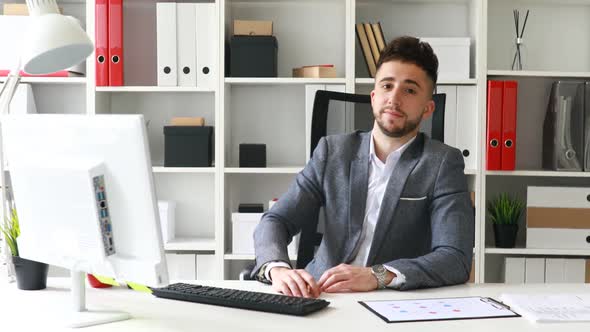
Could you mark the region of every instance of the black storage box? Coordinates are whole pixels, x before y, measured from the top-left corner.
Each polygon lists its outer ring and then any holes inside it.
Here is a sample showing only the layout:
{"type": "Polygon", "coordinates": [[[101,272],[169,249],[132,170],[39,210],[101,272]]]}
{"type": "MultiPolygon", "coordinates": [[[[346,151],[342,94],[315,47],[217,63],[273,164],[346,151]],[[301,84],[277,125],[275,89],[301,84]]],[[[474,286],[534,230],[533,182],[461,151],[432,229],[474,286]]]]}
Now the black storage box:
{"type": "Polygon", "coordinates": [[[266,167],[266,144],[239,144],[239,167],[266,167]]]}
{"type": "Polygon", "coordinates": [[[232,36],[230,46],[230,57],[231,61],[230,68],[230,75],[234,77],[277,77],[277,58],[278,46],[276,37],[272,36],[232,36]]]}
{"type": "Polygon", "coordinates": [[[165,144],[165,154],[164,167],[210,167],[212,164],[212,139],[213,127],[209,126],[164,126],[165,144]]]}
{"type": "Polygon", "coordinates": [[[238,212],[241,213],[260,213],[264,212],[263,208],[263,204],[259,203],[241,203],[238,208],[238,212]]]}

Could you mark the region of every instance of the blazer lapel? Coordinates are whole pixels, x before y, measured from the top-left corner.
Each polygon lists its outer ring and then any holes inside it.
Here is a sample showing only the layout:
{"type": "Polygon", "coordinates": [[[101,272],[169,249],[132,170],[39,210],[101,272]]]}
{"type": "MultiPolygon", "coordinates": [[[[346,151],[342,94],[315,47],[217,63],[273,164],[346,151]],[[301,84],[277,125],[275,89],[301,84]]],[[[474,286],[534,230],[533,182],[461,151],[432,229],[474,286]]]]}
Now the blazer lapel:
{"type": "Polygon", "coordinates": [[[369,147],[371,136],[370,132],[363,134],[356,158],[352,160],[350,164],[349,185],[349,206],[348,235],[345,247],[343,261],[347,262],[352,259],[352,255],[360,239],[365,214],[366,202],[368,190],[369,154],[369,147]]]}
{"type": "Polygon", "coordinates": [[[403,189],[408,177],[416,165],[420,158],[423,149],[424,139],[423,134],[419,133],[415,140],[401,156],[391,175],[386,188],[378,218],[371,247],[367,261],[368,266],[373,265],[376,254],[380,249],[383,243],[386,234],[388,230],[395,221],[392,220],[403,189]]]}

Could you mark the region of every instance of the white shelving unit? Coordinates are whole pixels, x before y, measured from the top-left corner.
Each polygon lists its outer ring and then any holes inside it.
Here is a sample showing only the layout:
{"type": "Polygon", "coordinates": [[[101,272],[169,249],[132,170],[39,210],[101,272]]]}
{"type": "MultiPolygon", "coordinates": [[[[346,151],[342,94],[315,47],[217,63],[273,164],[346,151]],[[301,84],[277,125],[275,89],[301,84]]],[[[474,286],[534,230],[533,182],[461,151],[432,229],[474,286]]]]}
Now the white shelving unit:
{"type": "MultiPolygon", "coordinates": [[[[213,46],[218,48],[218,83],[214,89],[204,90],[197,87],[158,87],[156,76],[156,0],[126,0],[124,4],[125,87],[96,87],[93,57],[87,61],[87,78],[24,78],[23,82],[32,83],[38,111],[44,113],[103,114],[142,113],[147,121],[154,176],[158,199],[177,201],[176,240],[165,245],[166,251],[184,258],[206,256],[209,265],[197,265],[197,271],[204,268],[217,278],[235,279],[243,266],[255,257],[231,252],[232,227],[231,216],[240,203],[263,203],[266,209],[269,200],[282,194],[306,162],[306,125],[310,120],[306,112],[306,87],[312,85],[349,92],[368,93],[373,82],[369,75],[355,35],[355,22],[381,22],[386,39],[405,34],[421,37],[469,37],[471,41],[470,77],[462,80],[442,80],[437,83],[446,91],[474,91],[473,102],[456,105],[474,111],[472,127],[477,144],[471,156],[477,159],[472,167],[466,167],[469,189],[476,194],[476,237],[474,249],[475,280],[479,282],[502,282],[495,272],[505,256],[590,256],[590,250],[541,250],[520,248],[510,249],[493,248],[493,233],[486,217],[486,201],[499,192],[508,191],[524,197],[528,185],[590,186],[590,173],[541,171],[541,126],[551,82],[557,79],[574,80],[590,78],[590,41],[587,37],[590,26],[590,0],[516,0],[317,0],[211,0],[217,4],[219,40],[213,39],[213,46]],[[517,170],[511,172],[485,171],[486,81],[492,79],[518,79],[519,95],[517,145],[517,170]],[[237,78],[225,73],[225,46],[230,41],[233,19],[273,20],[274,33],[278,41],[278,78],[237,78]],[[163,168],[164,152],[163,126],[174,116],[203,116],[207,125],[214,126],[214,166],[205,168],[163,168]],[[532,9],[524,38],[528,56],[524,59],[526,71],[511,71],[509,65],[514,32],[512,9],[532,9]],[[239,143],[266,143],[268,168],[238,168],[239,143]],[[305,64],[335,64],[338,78],[328,79],[291,78],[291,69],[305,64]]],[[[90,36],[94,36],[94,0],[63,0],[58,2],[66,14],[74,15],[83,22],[90,36]]],[[[517,244],[524,246],[522,226],[517,244]]],[[[354,124],[354,119],[346,118],[347,124],[354,124]]]]}
{"type": "MultiPolygon", "coordinates": [[[[571,30],[571,26],[588,25],[590,1],[566,1],[552,0],[534,1],[486,0],[482,11],[484,22],[483,42],[487,50],[481,71],[488,79],[503,80],[516,80],[518,84],[517,129],[516,150],[516,171],[483,171],[480,206],[485,206],[485,202],[503,191],[515,195],[525,202],[527,186],[561,186],[590,187],[590,172],[556,172],[542,169],[542,129],[552,83],[557,80],[588,80],[590,76],[590,64],[587,60],[589,45],[584,30],[571,30]],[[519,9],[522,16],[528,8],[530,12],[524,38],[523,71],[515,71],[510,68],[513,54],[514,32],[512,9],[519,9]]],[[[479,241],[480,245],[486,248],[480,252],[480,282],[503,282],[501,273],[505,257],[559,257],[590,258],[590,249],[534,249],[526,248],[526,219],[522,217],[519,227],[516,248],[494,248],[494,231],[482,210],[482,217],[479,221],[483,226],[479,241]]],[[[486,114],[485,98],[478,107],[481,114],[486,114]]],[[[485,132],[482,132],[481,147],[485,152],[485,132]]],[[[485,169],[485,155],[480,168],[485,169]]],[[[480,124],[485,128],[485,118],[480,124]]]]}

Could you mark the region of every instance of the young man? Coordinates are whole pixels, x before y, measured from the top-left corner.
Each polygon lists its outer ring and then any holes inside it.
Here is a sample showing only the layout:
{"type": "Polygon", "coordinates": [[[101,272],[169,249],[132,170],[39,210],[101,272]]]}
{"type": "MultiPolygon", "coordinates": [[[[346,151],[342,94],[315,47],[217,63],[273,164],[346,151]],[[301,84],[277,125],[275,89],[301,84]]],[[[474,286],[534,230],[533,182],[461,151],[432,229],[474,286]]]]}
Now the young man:
{"type": "Polygon", "coordinates": [[[434,113],[433,93],[437,80],[438,61],[430,46],[412,37],[399,37],[386,46],[377,65],[374,89],[371,93],[371,103],[375,120],[372,132],[329,136],[321,139],[310,161],[281,198],[263,217],[255,232],[256,266],[253,273],[260,281],[271,281],[274,289],[287,295],[316,297],[322,292],[367,291],[388,287],[403,290],[465,283],[469,278],[474,238],[474,217],[466,182],[463,158],[459,150],[430,139],[418,132],[420,122],[434,113]],[[320,206],[325,208],[325,229],[322,242],[314,258],[305,269],[295,270],[290,267],[286,246],[307,220],[318,217],[320,206]]]}

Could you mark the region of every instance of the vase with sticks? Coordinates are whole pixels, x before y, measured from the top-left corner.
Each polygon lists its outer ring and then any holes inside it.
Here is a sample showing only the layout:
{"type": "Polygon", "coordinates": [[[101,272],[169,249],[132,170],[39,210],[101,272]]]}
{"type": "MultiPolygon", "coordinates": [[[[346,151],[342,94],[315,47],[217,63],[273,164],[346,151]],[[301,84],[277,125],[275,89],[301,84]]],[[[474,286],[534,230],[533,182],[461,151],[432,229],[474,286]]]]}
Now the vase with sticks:
{"type": "Polygon", "coordinates": [[[516,35],[515,42],[513,47],[512,56],[512,61],[511,70],[523,70],[524,63],[523,59],[526,59],[526,49],[523,40],[524,33],[526,26],[530,10],[527,10],[524,17],[524,21],[521,29],[520,24],[520,11],[514,8],[513,12],[515,27],[515,31],[516,35]]]}

